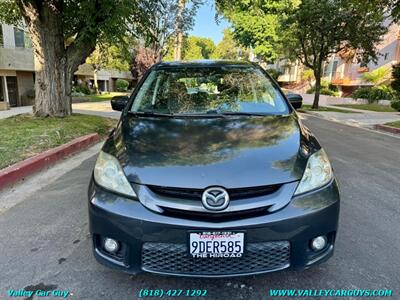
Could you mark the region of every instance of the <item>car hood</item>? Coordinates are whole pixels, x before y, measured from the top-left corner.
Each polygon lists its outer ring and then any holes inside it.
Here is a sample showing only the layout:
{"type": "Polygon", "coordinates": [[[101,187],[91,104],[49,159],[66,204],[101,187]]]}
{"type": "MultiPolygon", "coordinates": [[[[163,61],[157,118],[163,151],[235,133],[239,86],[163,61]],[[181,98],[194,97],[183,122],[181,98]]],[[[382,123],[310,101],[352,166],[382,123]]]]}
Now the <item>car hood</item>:
{"type": "Polygon", "coordinates": [[[226,188],[235,188],[279,184],[299,180],[303,173],[309,152],[310,136],[308,131],[304,130],[298,120],[296,115],[255,117],[199,118],[169,118],[137,117],[126,115],[106,145],[104,151],[110,152],[118,158],[129,181],[141,184],[176,187],[197,188],[203,189],[209,186],[222,186],[226,188]]]}

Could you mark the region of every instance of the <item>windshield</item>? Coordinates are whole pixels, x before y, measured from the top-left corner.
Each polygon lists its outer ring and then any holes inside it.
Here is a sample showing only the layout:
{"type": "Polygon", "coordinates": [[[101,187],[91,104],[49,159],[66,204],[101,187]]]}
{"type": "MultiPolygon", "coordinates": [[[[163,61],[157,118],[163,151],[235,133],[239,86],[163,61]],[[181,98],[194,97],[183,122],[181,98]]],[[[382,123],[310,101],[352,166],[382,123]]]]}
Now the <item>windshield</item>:
{"type": "Polygon", "coordinates": [[[267,76],[260,70],[254,66],[238,67],[227,67],[202,67],[196,68],[192,67],[170,68],[155,70],[150,73],[140,88],[131,107],[131,112],[145,112],[180,115],[189,114],[208,114],[213,113],[224,114],[232,114],[236,113],[276,115],[287,114],[289,110],[287,105],[281,94],[267,76]]]}

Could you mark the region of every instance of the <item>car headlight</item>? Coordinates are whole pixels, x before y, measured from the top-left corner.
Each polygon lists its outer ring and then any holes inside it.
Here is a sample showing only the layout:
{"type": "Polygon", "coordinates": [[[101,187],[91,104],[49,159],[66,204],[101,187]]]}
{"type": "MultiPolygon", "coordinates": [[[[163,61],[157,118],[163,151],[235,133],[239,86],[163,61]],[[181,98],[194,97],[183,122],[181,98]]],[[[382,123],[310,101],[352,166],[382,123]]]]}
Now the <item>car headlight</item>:
{"type": "Polygon", "coordinates": [[[118,193],[127,195],[132,197],[136,197],[136,194],[127,179],[117,159],[113,156],[102,151],[100,153],[97,159],[94,170],[94,179],[96,183],[105,188],[109,190],[114,191],[118,193]]]}
{"type": "Polygon", "coordinates": [[[311,155],[308,159],[307,165],[301,180],[294,194],[294,195],[298,195],[321,187],[326,184],[332,179],[333,175],[331,165],[325,151],[321,148],[320,150],[311,155]]]}

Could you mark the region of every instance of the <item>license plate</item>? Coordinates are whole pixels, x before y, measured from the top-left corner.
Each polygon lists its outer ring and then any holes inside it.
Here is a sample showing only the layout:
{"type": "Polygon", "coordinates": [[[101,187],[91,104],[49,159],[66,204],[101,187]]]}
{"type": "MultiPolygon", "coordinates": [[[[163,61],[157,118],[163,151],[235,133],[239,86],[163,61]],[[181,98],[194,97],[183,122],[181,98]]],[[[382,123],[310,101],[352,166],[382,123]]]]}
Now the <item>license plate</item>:
{"type": "Polygon", "coordinates": [[[208,258],[231,257],[242,257],[244,249],[244,233],[222,232],[204,232],[200,233],[190,233],[190,256],[197,258],[208,258]]]}

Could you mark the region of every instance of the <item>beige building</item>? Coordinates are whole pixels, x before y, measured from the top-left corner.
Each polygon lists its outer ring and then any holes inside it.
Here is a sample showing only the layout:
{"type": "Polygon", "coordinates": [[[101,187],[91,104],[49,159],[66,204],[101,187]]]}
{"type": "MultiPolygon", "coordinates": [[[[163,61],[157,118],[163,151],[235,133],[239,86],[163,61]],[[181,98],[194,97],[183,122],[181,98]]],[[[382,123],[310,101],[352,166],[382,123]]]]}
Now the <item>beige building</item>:
{"type": "MultiPolygon", "coordinates": [[[[0,24],[0,110],[15,106],[31,105],[34,101],[34,81],[35,77],[34,70],[34,60],[31,42],[28,33],[23,29],[4,24],[0,24]]],[[[98,73],[98,79],[100,90],[105,92],[115,90],[115,81],[119,78],[131,81],[132,79],[130,72],[122,72],[114,70],[100,70],[98,73]]],[[[81,82],[93,85],[93,70],[90,66],[85,64],[79,67],[79,70],[75,73],[74,84],[81,82]]]]}

